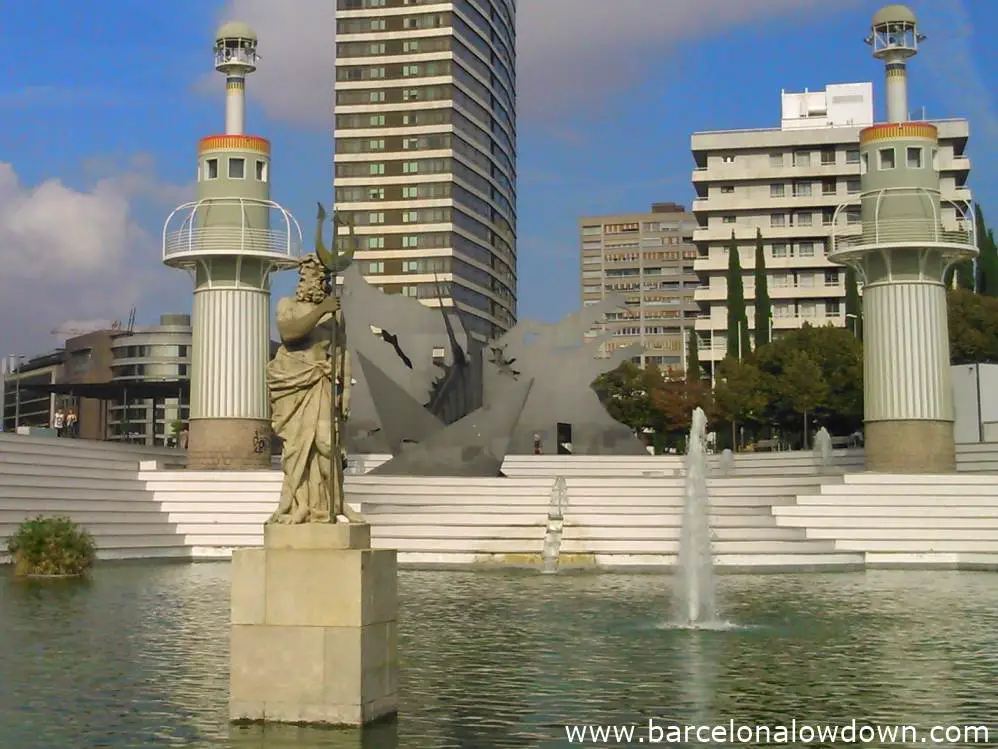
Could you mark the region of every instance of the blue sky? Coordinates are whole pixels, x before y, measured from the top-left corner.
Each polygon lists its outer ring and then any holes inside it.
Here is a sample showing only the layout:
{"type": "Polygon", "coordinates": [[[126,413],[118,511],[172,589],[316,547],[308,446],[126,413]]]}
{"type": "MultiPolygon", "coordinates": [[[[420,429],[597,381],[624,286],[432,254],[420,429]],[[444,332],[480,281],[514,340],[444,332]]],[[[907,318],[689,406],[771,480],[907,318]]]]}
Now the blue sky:
{"type": "MultiPolygon", "coordinates": [[[[228,4],[197,0],[114,0],[113,4],[91,0],[36,0],[4,3],[0,16],[0,40],[6,63],[0,77],[0,205],[0,353],[31,353],[56,344],[49,331],[64,321],[125,318],[134,304],[140,322],[152,321],[162,312],[190,310],[190,283],[184,274],[161,266],[157,236],[171,207],[192,197],[196,140],[223,129],[222,78],[211,67],[212,34],[220,19],[236,15],[256,26],[261,38],[262,70],[248,80],[248,130],[273,141],[272,196],[292,211],[310,234],[316,200],[332,201],[331,92],[332,0],[233,0],[228,4]]],[[[581,215],[644,210],[654,201],[691,202],[689,136],[695,130],[775,126],[778,122],[780,90],[817,89],[834,82],[873,81],[879,97],[883,73],[862,41],[879,1],[830,0],[520,0],[519,296],[521,317],[555,319],[578,306],[577,220],[581,215]]],[[[972,188],[987,213],[998,214],[995,174],[998,127],[994,95],[998,52],[975,30],[998,26],[998,4],[990,0],[917,0],[911,4],[929,38],[911,68],[911,108],[925,107],[929,117],[971,117],[972,188]]],[[[289,290],[292,279],[285,273],[275,291],[289,290]]]]}

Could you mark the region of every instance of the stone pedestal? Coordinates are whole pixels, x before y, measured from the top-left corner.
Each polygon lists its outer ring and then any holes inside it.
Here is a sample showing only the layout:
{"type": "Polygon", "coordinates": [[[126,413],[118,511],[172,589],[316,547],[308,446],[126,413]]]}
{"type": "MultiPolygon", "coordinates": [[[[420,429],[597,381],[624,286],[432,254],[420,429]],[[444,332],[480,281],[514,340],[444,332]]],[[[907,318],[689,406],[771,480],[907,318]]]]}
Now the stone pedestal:
{"type": "Polygon", "coordinates": [[[230,669],[230,717],[232,721],[359,726],[395,715],[398,707],[397,610],[396,551],[370,549],[370,525],[360,523],[346,524],[266,525],[264,548],[238,550],[233,554],[232,571],[230,669]]]}
{"type": "Polygon", "coordinates": [[[203,418],[189,420],[189,444],[187,452],[187,468],[193,470],[258,470],[271,468],[271,426],[269,420],[251,419],[210,419],[203,418]]]}

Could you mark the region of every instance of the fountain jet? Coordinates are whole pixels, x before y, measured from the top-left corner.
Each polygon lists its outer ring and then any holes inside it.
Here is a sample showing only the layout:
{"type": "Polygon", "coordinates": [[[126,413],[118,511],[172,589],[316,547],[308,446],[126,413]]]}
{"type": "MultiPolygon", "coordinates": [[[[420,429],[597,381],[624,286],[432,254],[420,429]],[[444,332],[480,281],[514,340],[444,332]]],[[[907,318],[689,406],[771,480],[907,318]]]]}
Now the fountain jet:
{"type": "Polygon", "coordinates": [[[695,628],[717,626],[717,619],[713,558],[712,554],[707,479],[706,430],[707,420],[703,408],[697,408],[693,413],[687,451],[683,517],[681,530],[678,572],[676,577],[679,625],[695,628]]]}

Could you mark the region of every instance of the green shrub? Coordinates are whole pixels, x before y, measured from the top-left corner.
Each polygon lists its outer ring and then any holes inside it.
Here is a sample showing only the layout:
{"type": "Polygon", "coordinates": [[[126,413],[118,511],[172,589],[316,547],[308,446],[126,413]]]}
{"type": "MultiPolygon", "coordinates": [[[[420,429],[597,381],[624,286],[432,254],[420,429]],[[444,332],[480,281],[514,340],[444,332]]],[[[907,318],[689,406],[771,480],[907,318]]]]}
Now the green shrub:
{"type": "Polygon", "coordinates": [[[96,560],[96,546],[91,534],[68,518],[39,516],[23,522],[7,542],[7,550],[13,558],[15,575],[80,575],[87,571],[96,560]]]}

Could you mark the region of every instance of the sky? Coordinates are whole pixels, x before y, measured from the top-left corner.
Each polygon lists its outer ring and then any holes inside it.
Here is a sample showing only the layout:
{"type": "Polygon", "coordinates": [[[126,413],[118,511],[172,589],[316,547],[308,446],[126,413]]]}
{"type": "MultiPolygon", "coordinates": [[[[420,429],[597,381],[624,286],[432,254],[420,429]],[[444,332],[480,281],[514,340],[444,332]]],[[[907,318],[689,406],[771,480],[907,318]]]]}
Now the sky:
{"type": "MultiPolygon", "coordinates": [[[[134,307],[138,324],[154,323],[162,313],[191,311],[191,284],[185,273],[161,265],[162,224],[175,206],[194,198],[197,139],[224,131],[224,78],[213,70],[212,43],[218,23],[231,17],[251,23],[260,36],[261,67],[248,80],[247,131],[273,141],[272,197],[290,210],[311,235],[317,201],[332,201],[332,103],[335,0],[112,0],[17,0],[0,6],[0,243],[0,354],[36,354],[58,346],[63,338],[52,330],[127,318],[134,307]]],[[[863,42],[878,0],[518,0],[518,262],[520,319],[556,320],[579,306],[578,220],[581,216],[647,210],[652,202],[692,203],[690,137],[692,131],[779,126],[780,90],[820,89],[829,83],[872,81],[879,100],[884,70],[863,42]]],[[[971,186],[986,215],[998,212],[998,103],[998,51],[981,31],[998,25],[996,0],[913,0],[910,4],[928,38],[910,70],[912,109],[933,118],[970,118],[971,186]]],[[[293,273],[283,273],[275,282],[275,298],[293,288],[293,273]]]]}

